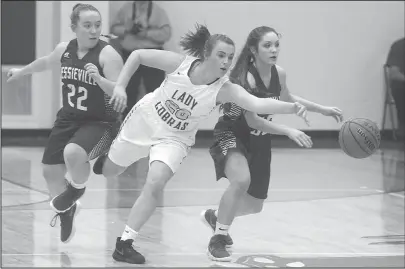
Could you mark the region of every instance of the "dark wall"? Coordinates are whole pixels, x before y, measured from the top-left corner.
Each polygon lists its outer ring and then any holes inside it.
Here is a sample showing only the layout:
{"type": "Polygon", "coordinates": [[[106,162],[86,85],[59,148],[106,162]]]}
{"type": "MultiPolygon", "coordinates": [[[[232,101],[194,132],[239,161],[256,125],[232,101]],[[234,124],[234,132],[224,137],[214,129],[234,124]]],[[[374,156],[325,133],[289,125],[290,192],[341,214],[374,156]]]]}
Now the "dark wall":
{"type": "Polygon", "coordinates": [[[36,1],[1,1],[1,64],[16,65],[25,65],[35,60],[36,42],[35,36],[36,34],[36,1]]]}

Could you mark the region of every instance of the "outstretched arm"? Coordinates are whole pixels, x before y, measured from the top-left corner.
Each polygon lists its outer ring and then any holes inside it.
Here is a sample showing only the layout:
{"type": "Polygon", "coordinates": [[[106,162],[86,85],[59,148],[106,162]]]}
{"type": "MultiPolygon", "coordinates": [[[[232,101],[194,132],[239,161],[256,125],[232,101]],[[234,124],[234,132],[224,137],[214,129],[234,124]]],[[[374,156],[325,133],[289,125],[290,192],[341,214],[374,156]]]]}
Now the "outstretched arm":
{"type": "Polygon", "coordinates": [[[299,130],[283,125],[272,122],[259,116],[255,113],[248,111],[246,111],[245,115],[244,115],[248,125],[252,128],[260,131],[265,133],[269,133],[279,135],[285,135],[302,147],[311,148],[313,143],[310,137],[303,132],[299,130]]]}
{"type": "Polygon", "coordinates": [[[9,71],[7,75],[10,78],[6,81],[8,82],[19,79],[23,76],[34,73],[43,71],[52,68],[55,64],[60,64],[60,60],[63,53],[65,51],[68,44],[67,42],[61,42],[55,47],[54,51],[47,55],[37,59],[32,62],[24,67],[20,69],[14,68],[9,71]]]}
{"type": "Polygon", "coordinates": [[[280,78],[281,90],[281,100],[284,100],[288,102],[298,102],[306,107],[310,111],[322,114],[328,116],[333,116],[338,122],[343,120],[342,112],[339,108],[333,107],[328,107],[308,100],[293,94],[289,90],[287,86],[286,79],[286,73],[281,67],[277,66],[278,73],[280,78]]]}
{"type": "Polygon", "coordinates": [[[258,98],[248,93],[245,89],[238,85],[230,82],[226,82],[222,87],[219,92],[217,96],[217,103],[224,103],[231,102],[235,103],[246,110],[258,113],[259,114],[304,114],[306,109],[298,103],[292,103],[284,102],[276,100],[269,98],[258,98]]]}

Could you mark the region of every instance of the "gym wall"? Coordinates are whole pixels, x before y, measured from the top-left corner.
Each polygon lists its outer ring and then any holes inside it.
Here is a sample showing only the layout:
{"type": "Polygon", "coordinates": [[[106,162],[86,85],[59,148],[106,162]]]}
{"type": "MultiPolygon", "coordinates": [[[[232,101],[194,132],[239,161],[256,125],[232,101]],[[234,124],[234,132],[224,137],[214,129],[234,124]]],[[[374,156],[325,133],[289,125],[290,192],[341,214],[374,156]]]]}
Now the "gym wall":
{"type": "MultiPolygon", "coordinates": [[[[293,93],[318,103],[340,107],[347,118],[356,117],[365,117],[375,121],[381,126],[383,113],[384,97],[384,79],[382,67],[386,59],[391,43],[404,36],[404,1],[344,2],[271,2],[187,1],[159,1],[155,2],[167,11],[172,27],[172,38],[166,45],[166,49],[181,52],[178,44],[181,36],[194,26],[196,22],[205,23],[212,33],[225,33],[236,42],[238,53],[244,43],[250,30],[258,26],[265,25],[273,27],[282,34],[280,55],[278,64],[286,70],[289,89],[293,93]]],[[[56,112],[60,105],[60,84],[58,78],[59,71],[55,70],[33,75],[13,85],[5,83],[7,71],[10,67],[28,63],[16,58],[6,59],[2,56],[2,129],[47,129],[52,127],[56,112]]],[[[35,46],[35,58],[43,56],[51,52],[58,42],[68,40],[74,37],[69,27],[69,16],[75,1],[57,1],[51,2],[37,1],[35,8],[30,11],[34,13],[35,27],[35,43],[28,34],[23,41],[19,40],[27,49],[35,46]]],[[[303,121],[292,115],[279,115],[273,120],[305,130],[339,130],[339,125],[332,119],[310,113],[311,127],[306,126],[303,121]]],[[[102,12],[104,33],[108,32],[109,18],[114,17],[122,1],[112,2],[102,1],[83,1],[94,5],[102,12]]],[[[202,130],[211,130],[217,119],[217,113],[214,114],[200,126],[202,130]]],[[[14,16],[20,16],[18,23],[28,28],[32,23],[23,12],[14,12],[14,16]]],[[[2,54],[24,50],[16,46],[6,48],[3,41],[2,54]]],[[[5,30],[16,26],[5,21],[2,13],[2,41],[5,30]]]]}

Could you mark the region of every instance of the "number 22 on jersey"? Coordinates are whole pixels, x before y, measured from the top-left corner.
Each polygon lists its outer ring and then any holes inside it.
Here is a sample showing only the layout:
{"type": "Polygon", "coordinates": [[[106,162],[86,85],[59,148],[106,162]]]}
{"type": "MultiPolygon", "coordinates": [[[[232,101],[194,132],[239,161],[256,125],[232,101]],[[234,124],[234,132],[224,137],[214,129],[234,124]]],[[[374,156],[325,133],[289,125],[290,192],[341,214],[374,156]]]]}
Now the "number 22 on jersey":
{"type": "Polygon", "coordinates": [[[71,107],[76,108],[83,111],[87,111],[87,107],[82,104],[82,102],[86,100],[88,96],[88,92],[86,88],[80,86],[76,88],[75,85],[71,84],[67,84],[67,88],[68,87],[70,91],[67,96],[68,96],[68,102],[71,107]],[[73,101],[72,98],[73,96],[81,94],[82,92],[83,94],[77,97],[76,100],[76,105],[73,101]]]}

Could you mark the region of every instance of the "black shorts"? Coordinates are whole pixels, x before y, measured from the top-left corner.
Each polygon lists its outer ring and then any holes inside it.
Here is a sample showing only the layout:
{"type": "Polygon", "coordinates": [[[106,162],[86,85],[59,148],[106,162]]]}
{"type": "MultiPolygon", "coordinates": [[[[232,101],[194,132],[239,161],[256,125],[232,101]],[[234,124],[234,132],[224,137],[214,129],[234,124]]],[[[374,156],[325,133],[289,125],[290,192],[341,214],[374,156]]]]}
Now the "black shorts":
{"type": "Polygon", "coordinates": [[[225,172],[226,158],[229,149],[237,149],[243,154],[244,154],[248,162],[250,172],[251,180],[249,188],[247,192],[250,195],[258,199],[266,199],[269,187],[270,179],[271,150],[271,146],[267,140],[265,145],[262,144],[260,140],[251,141],[247,144],[241,140],[235,137],[232,131],[224,131],[222,132],[214,133],[215,141],[214,145],[210,147],[210,154],[214,161],[217,181],[223,177],[227,177],[225,172]]]}
{"type": "Polygon", "coordinates": [[[65,163],[63,152],[66,145],[70,143],[75,143],[84,149],[87,153],[90,160],[94,159],[107,151],[118,132],[119,128],[119,122],[110,123],[112,122],[88,121],[68,121],[57,119],[51,132],[43,155],[42,162],[44,164],[52,165],[65,163]]]}
{"type": "MultiPolygon", "coordinates": [[[[251,182],[249,188],[247,192],[252,196],[259,199],[266,199],[269,188],[270,181],[270,177],[271,153],[271,146],[263,144],[260,149],[254,149],[254,146],[250,145],[248,153],[248,161],[251,178],[251,182]]],[[[257,146],[261,145],[256,145],[257,146]]]]}

